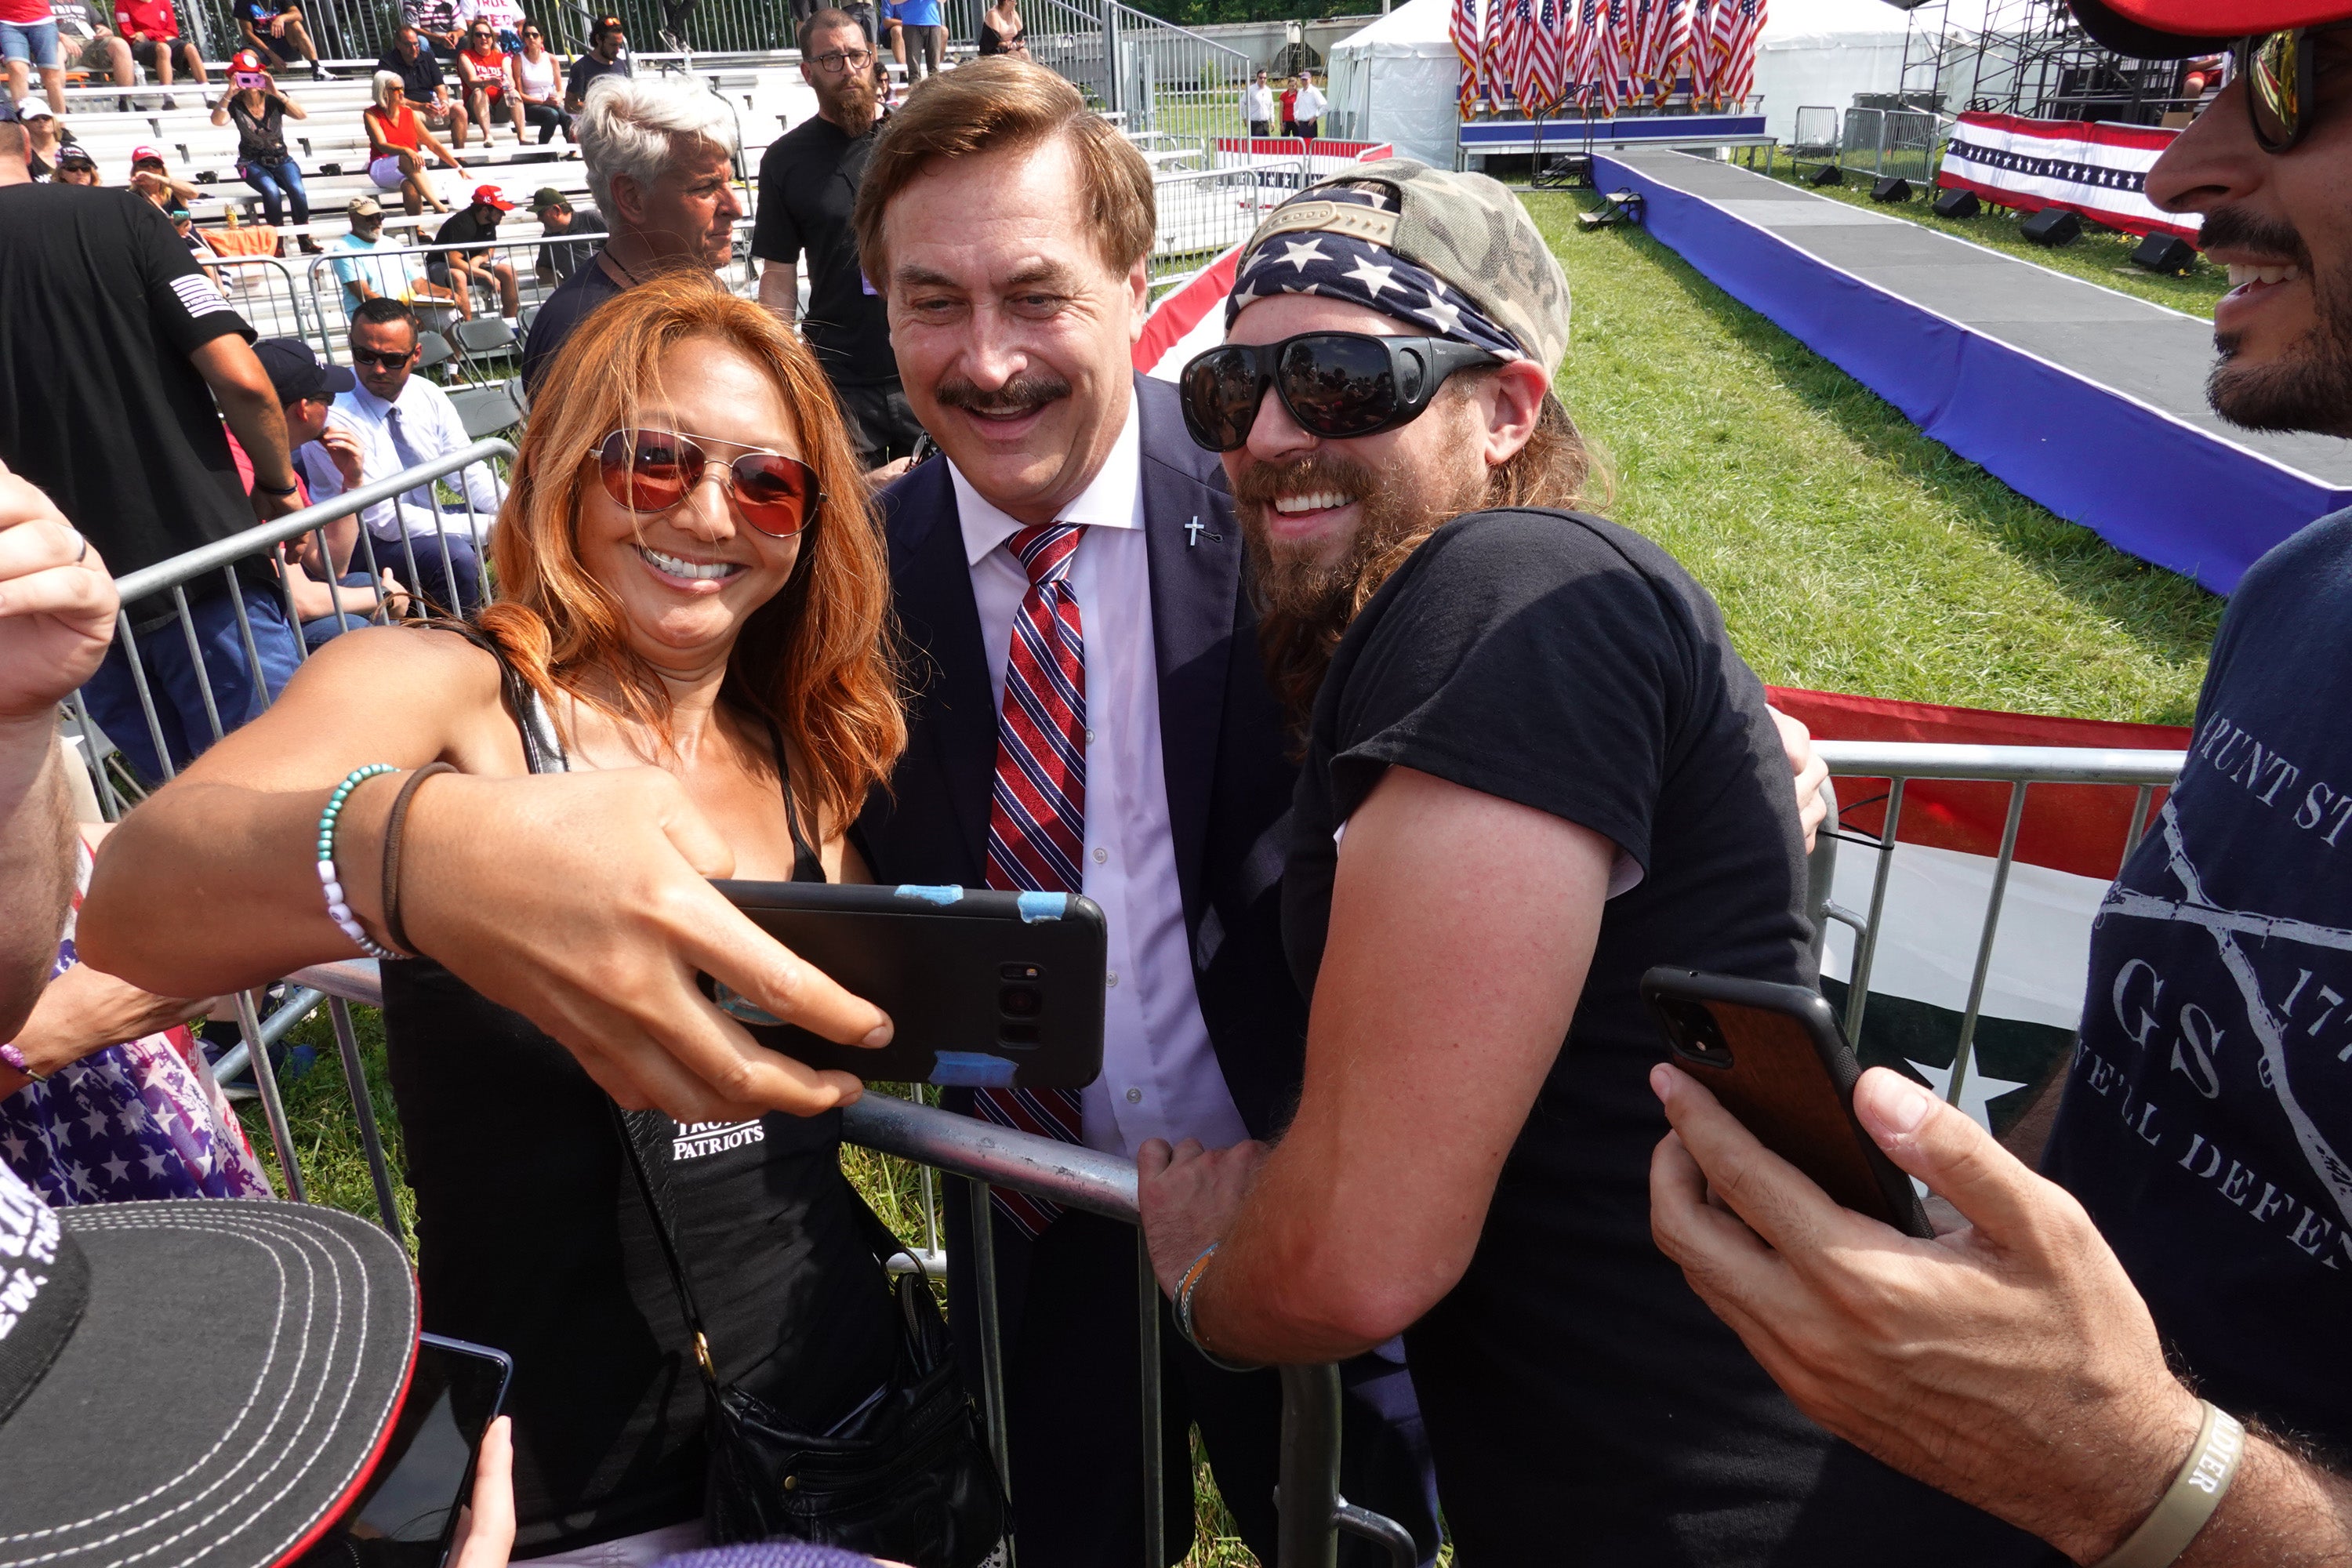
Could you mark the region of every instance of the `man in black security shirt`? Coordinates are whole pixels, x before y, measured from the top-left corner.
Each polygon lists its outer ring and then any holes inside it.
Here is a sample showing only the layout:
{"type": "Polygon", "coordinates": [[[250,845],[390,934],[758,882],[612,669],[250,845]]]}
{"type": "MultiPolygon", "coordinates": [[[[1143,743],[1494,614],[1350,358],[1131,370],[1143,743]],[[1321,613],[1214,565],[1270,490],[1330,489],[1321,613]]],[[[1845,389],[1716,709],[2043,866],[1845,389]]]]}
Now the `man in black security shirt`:
{"type": "Polygon", "coordinates": [[[1643,1197],[1651,1152],[1665,1127],[1645,1075],[1665,1052],[1636,991],[1643,972],[1664,963],[1811,985],[1802,835],[1774,721],[1705,590],[1640,535],[1575,510],[1588,459],[1550,385],[1569,335],[1566,279],[1516,198],[1492,181],[1396,159],[1360,166],[1277,208],[1242,254],[1223,346],[1188,366],[1181,385],[1193,438],[1222,452],[1264,605],[1259,647],[1305,737],[1283,886],[1285,944],[1312,1005],[1299,1109],[1277,1147],[1142,1149],[1142,1210],[1155,1268],[1184,1331],[1207,1354],[1240,1363],[1336,1361],[1402,1332],[1459,1560],[1467,1564],[1989,1566],[2038,1560],[2041,1545],[1835,1443],[1802,1416],[1651,1244],[1643,1197]]]}
{"type": "MultiPolygon", "coordinates": [[[[1890,1155],[1971,1222],[1937,1245],[1907,1243],[1840,1209],[1794,1172],[1758,1164],[1755,1142],[1688,1080],[1661,1079],[1679,1140],[1659,1152],[1657,1237],[1810,1414],[1904,1469],[2035,1531],[2077,1562],[2227,1568],[2352,1562],[2352,511],[2311,522],[2263,557],[2237,584],[2215,643],[2181,779],[2105,898],[2093,931],[2084,1016],[2039,1178],[1964,1117],[1895,1075],[1874,1070],[1857,1086],[1856,1110],[1890,1155]],[[1705,1202],[1705,1183],[1744,1166],[1737,1224],[1705,1202]]],[[[2241,69],[2147,172],[2146,195],[2166,211],[2202,216],[2200,247],[2239,284],[2219,302],[2210,401],[2225,418],[2250,427],[2352,434],[2352,0],[2072,0],[2092,38],[2124,54],[2168,62],[2235,47],[2241,69]]]]}
{"type": "Polygon", "coordinates": [[[760,300],[788,321],[798,312],[798,261],[805,249],[811,274],[810,304],[803,332],[834,385],[862,457],[869,468],[909,454],[921,430],[901,388],[882,297],[867,284],[859,263],[851,218],[876,134],[879,94],[871,68],[875,57],[860,23],[844,10],[827,9],[814,13],[802,27],[803,78],[818,97],[818,113],[770,145],[761,163],[759,207],[751,250],[761,261],[760,300]]]}

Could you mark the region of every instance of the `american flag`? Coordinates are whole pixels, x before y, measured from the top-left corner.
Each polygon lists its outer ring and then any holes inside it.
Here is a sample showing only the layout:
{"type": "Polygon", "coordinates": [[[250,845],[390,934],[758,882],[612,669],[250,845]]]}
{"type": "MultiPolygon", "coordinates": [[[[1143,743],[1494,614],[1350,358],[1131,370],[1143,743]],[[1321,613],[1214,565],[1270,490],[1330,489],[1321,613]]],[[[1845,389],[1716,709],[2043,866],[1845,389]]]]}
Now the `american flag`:
{"type": "Polygon", "coordinates": [[[1484,37],[1481,29],[1482,11],[1477,0],[1454,0],[1450,26],[1451,38],[1461,66],[1458,96],[1461,117],[1471,118],[1481,91],[1481,71],[1484,57],[1484,37]]]}
{"type": "Polygon", "coordinates": [[[1705,106],[1713,96],[1717,60],[1713,23],[1715,13],[1735,4],[1737,0],[1688,0],[1688,8],[1681,25],[1680,68],[1687,71],[1692,84],[1690,103],[1694,110],[1705,106]]]}
{"type": "Polygon", "coordinates": [[[1496,90],[1497,103],[1516,101],[1524,113],[1528,100],[1536,25],[1533,13],[1534,0],[1496,0],[1500,7],[1496,16],[1496,62],[1502,81],[1496,90]]]}
{"type": "Polygon", "coordinates": [[[1664,108],[1672,97],[1676,86],[1676,48],[1685,0],[1654,0],[1647,39],[1645,72],[1652,83],[1654,105],[1664,108]]]}
{"type": "Polygon", "coordinates": [[[1568,60],[1569,73],[1576,84],[1575,96],[1579,112],[1589,117],[1599,85],[1597,80],[1601,36],[1606,21],[1606,0],[1578,0],[1578,19],[1568,60]]]}
{"type": "Polygon", "coordinates": [[[1531,96],[1531,114],[1547,114],[1556,109],[1562,100],[1569,35],[1573,21],[1572,0],[1540,0],[1537,13],[1537,35],[1530,55],[1528,92],[1522,94],[1523,108],[1531,96]]]}
{"type": "Polygon", "coordinates": [[[1669,37],[1665,32],[1672,0],[1631,0],[1628,55],[1629,84],[1636,99],[1653,94],[1669,37]]]}
{"type": "Polygon", "coordinates": [[[1715,95],[1718,107],[1741,108],[1753,82],[1759,45],[1768,9],[1765,0],[1717,0],[1716,28],[1724,37],[1719,54],[1715,95]]]}
{"type": "Polygon", "coordinates": [[[1600,13],[1601,33],[1594,51],[1594,65],[1602,115],[1612,118],[1625,94],[1625,78],[1628,68],[1627,49],[1632,0],[1605,0],[1600,13]]]}

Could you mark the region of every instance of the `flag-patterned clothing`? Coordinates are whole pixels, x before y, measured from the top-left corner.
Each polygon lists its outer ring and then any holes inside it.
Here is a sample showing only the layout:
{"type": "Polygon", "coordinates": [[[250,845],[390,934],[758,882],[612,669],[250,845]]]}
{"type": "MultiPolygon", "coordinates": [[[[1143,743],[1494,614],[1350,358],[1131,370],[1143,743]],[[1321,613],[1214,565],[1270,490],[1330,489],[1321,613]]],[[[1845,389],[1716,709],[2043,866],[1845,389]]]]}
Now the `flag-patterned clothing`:
{"type": "MultiPolygon", "coordinates": [[[[182,1026],[97,1050],[0,1100],[0,1159],[53,1205],[194,1197],[265,1197],[272,1195],[257,1159],[187,1028],[182,1026]]],[[[79,963],[71,915],[49,974],[52,981],[79,963]]],[[[89,849],[78,842],[80,855],[73,909],[78,912],[95,860],[89,849]]]]}

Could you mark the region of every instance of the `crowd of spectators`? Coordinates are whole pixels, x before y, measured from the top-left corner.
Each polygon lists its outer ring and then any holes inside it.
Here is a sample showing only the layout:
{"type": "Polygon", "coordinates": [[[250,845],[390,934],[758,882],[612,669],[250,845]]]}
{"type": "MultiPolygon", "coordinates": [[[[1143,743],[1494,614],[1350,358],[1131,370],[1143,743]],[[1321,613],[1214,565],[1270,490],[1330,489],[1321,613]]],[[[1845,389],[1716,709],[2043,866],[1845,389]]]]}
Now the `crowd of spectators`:
{"type": "MultiPolygon", "coordinates": [[[[1492,181],[1396,159],[1360,165],[1279,205],[1237,258],[1222,344],[1177,385],[1133,374],[1156,225],[1147,162],[1061,78],[1014,56],[939,72],[884,118],[866,23],[825,8],[800,20],[818,116],[773,143],[761,169],[758,303],[731,293],[733,120],[695,87],[634,76],[612,18],[568,91],[600,224],[542,189],[529,421],[509,488],[479,464],[186,586],[186,604],[119,603],[112,577],[453,454],[467,439],[449,395],[421,374],[420,288],[519,314],[520,276],[495,247],[508,197],[481,185],[417,280],[374,255],[382,210],[359,197],[334,266],[349,300],[348,370],[289,339],[257,342],[173,226],[181,190],[151,147],[115,192],[64,179],[68,146],[0,128],[0,1242],[50,1258],[101,1234],[52,1207],[263,1192],[260,1168],[184,1026],[225,993],[360,950],[382,958],[390,1067],[420,1216],[423,1325],[514,1353],[513,1429],[487,1438],[462,1568],[525,1554],[639,1568],[700,1543],[709,1448],[661,1213],[631,1181],[614,1109],[654,1106],[715,1377],[782,1428],[852,1430],[900,1364],[900,1324],[830,1116],[863,1086],[751,1046],[695,987],[697,970],[828,1040],[883,1044],[893,1021],[762,935],[705,879],[957,884],[1089,896],[1109,922],[1103,1078],[1082,1091],[953,1090],[950,1109],[1138,1162],[1171,1439],[1192,1429],[1251,1549],[1273,1554],[1277,1363],[1340,1364],[1343,1491],[1468,1563],[1614,1562],[2229,1568],[2352,1558],[2352,1363],[2335,1342],[2351,1237],[2331,987],[2352,890],[2315,819],[2249,787],[2240,742],[2305,779],[2339,778],[2352,678],[2352,513],[2316,521],[2250,571],[2222,622],[2188,765],[2094,932],[2089,1004],[2039,1174],[1907,1079],[1874,1068],[1853,1090],[1864,1130],[1954,1211],[1938,1238],[1909,1238],[1840,1207],[1664,1060],[1636,984],[1656,963],[1818,984],[1805,894],[1823,767],[1741,659],[1709,595],[1662,548],[1587,509],[1591,454],[1554,387],[1570,340],[1569,281],[1517,198],[1492,181]],[[75,829],[55,708],[72,692],[155,792],[110,835],[75,829]],[[1342,416],[1318,392],[1372,355],[1442,349],[1433,384],[1370,378],[1342,416]]],[[[2282,0],[2244,0],[2254,59],[2150,171],[2150,199],[2202,218],[2209,254],[2278,280],[2224,302],[2213,405],[2242,424],[2348,436],[2343,175],[2352,150],[2352,42],[2282,0]]],[[[1003,1188],[950,1222],[951,1321],[976,1385],[981,1320],[1002,1325],[1007,1452],[1031,1568],[1124,1558],[1143,1521],[1132,1234],[1003,1188]]],[[[515,23],[484,1],[415,0],[395,53],[409,71],[515,23]]],[[[0,1454],[53,1414],[42,1380],[90,1377],[84,1362],[0,1356],[0,1454]]],[[[2171,0],[2073,0],[2095,35],[2150,56],[2210,47],[2162,31],[2171,0]]],[[[1244,109],[1312,137],[1325,103],[1306,76],[1279,103],[1255,83],[1244,109]]],[[[389,68],[384,124],[466,110],[389,68]]],[[[73,1332],[48,1277],[16,1276],[5,1310],[73,1332]]],[[[1189,1547],[1192,1466],[1170,1465],[1168,1561],[1189,1547]]],[[[238,88],[258,133],[275,133],[267,88],[238,88]]],[[[365,1375],[399,1384],[395,1331],[365,1375]]]]}

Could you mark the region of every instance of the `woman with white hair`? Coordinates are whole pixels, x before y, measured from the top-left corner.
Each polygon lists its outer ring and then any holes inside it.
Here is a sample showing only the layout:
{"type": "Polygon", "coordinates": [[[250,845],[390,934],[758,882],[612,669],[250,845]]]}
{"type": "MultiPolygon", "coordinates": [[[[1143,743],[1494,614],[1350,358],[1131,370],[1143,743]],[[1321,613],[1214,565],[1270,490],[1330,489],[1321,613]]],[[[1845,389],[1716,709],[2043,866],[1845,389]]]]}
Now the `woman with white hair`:
{"type": "Polygon", "coordinates": [[[372,79],[373,103],[362,113],[371,145],[370,177],[378,189],[400,191],[406,213],[415,216],[427,203],[436,212],[446,213],[451,209],[436,195],[425,174],[424,153],[429,151],[450,169],[462,170],[466,165],[437,139],[404,98],[403,77],[388,70],[378,70],[372,79]]]}
{"type": "Polygon", "coordinates": [[[530,328],[522,366],[526,392],[535,392],[537,375],[577,325],[605,300],[669,268],[723,268],[731,259],[735,224],[746,213],[731,163],[737,145],[735,118],[723,100],[691,81],[672,78],[604,76],[591,83],[578,118],[577,135],[592,195],[610,229],[593,261],[581,266],[543,302],[530,328]]]}

